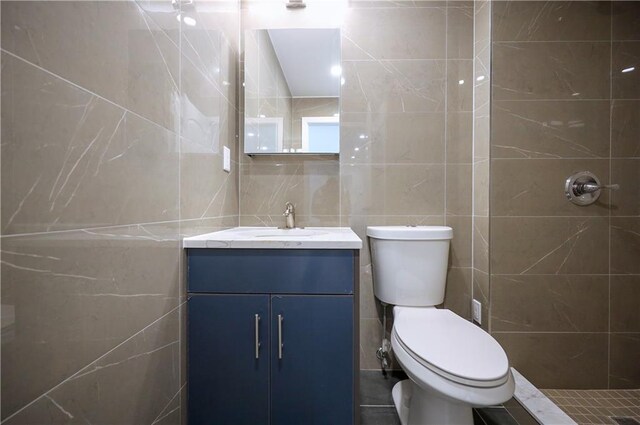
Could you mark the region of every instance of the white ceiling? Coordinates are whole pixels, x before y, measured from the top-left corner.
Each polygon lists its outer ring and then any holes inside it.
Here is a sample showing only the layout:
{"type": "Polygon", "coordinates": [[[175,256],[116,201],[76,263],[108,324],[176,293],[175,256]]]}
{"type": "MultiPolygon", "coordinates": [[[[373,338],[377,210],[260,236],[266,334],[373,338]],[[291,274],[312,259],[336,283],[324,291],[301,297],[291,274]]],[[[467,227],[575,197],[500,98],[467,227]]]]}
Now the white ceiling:
{"type": "Polygon", "coordinates": [[[339,97],[341,76],[332,76],[331,71],[331,66],[340,65],[340,37],[338,29],[277,29],[268,31],[273,46],[293,97],[339,97]]]}

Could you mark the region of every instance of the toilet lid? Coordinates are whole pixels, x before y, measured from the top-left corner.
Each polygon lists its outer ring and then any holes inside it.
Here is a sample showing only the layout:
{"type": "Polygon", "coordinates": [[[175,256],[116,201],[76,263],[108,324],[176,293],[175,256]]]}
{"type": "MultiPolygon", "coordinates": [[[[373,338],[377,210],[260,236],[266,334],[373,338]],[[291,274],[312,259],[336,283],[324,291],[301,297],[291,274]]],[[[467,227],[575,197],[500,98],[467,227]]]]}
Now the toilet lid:
{"type": "Polygon", "coordinates": [[[479,327],[446,309],[399,307],[395,308],[394,329],[401,343],[414,358],[433,371],[454,381],[472,385],[485,386],[499,385],[507,379],[509,368],[508,360],[505,352],[495,339],[479,327]]]}

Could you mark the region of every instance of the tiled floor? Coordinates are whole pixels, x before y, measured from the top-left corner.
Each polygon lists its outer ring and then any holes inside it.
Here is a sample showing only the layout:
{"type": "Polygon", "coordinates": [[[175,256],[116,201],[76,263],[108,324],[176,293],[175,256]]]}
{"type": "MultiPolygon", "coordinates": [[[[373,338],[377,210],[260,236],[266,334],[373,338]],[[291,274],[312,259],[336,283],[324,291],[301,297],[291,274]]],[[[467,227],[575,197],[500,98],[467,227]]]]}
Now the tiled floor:
{"type": "Polygon", "coordinates": [[[569,415],[574,420],[580,425],[589,424],[634,425],[640,425],[640,389],[634,390],[564,390],[540,390],[569,415]]]}
{"type": "MultiPolygon", "coordinates": [[[[401,425],[391,398],[391,388],[399,381],[407,378],[402,371],[394,371],[385,376],[379,371],[360,371],[360,399],[361,425],[401,425]]],[[[474,425],[539,425],[516,400],[512,399],[502,406],[478,409],[474,409],[474,425]]]]}

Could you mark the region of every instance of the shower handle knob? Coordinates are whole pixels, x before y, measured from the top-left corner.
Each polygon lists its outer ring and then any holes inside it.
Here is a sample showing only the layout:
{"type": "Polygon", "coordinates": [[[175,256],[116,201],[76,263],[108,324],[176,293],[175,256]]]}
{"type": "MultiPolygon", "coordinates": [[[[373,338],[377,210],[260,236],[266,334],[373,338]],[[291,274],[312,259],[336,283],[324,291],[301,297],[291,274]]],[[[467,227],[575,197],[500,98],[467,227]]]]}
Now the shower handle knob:
{"type": "Polygon", "coordinates": [[[611,190],[617,190],[621,187],[617,184],[605,185],[601,184],[599,179],[592,173],[588,171],[581,171],[568,177],[565,182],[565,196],[573,203],[580,206],[586,206],[595,203],[598,199],[602,190],[606,189],[611,190]]]}
{"type": "Polygon", "coordinates": [[[597,191],[605,189],[612,190],[619,190],[620,187],[619,184],[601,185],[594,182],[580,183],[575,182],[573,185],[573,191],[578,195],[589,193],[593,193],[597,191]]]}

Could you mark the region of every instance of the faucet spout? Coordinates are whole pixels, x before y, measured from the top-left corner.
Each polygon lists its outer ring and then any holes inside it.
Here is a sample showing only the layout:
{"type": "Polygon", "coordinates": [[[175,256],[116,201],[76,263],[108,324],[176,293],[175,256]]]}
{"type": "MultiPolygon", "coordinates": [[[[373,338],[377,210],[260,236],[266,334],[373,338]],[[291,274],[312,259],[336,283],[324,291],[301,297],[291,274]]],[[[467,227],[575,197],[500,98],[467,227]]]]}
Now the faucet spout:
{"type": "Polygon", "coordinates": [[[285,210],[283,214],[286,218],[286,223],[285,228],[290,229],[296,228],[295,227],[295,209],[294,205],[290,202],[286,202],[285,206],[285,210]]]}

